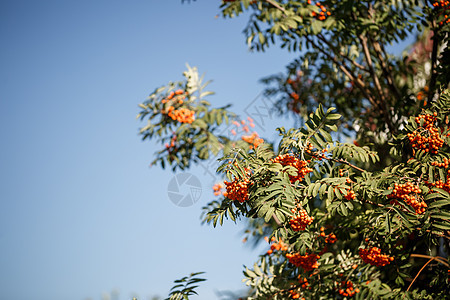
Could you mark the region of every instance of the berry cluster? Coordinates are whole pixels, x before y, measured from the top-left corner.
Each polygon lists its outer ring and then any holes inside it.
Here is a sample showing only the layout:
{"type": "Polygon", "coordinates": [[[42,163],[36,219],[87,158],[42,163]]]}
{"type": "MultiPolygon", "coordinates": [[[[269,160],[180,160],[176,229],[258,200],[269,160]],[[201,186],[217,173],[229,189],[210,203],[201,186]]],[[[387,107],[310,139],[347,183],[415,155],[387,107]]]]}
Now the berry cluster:
{"type": "MultiPolygon", "coordinates": [[[[327,16],[329,16],[332,14],[328,11],[327,11],[326,7],[321,4],[320,2],[316,2],[315,5],[320,9],[318,13],[314,12],[311,13],[313,17],[317,18],[316,19],[321,21],[326,20],[327,16]]],[[[311,4],[311,0],[308,0],[308,4],[311,4]]]]}
{"type": "Polygon", "coordinates": [[[450,160],[446,158],[443,158],[443,162],[439,163],[441,162],[434,161],[430,164],[433,166],[444,168],[448,168],[449,166],[449,164],[450,160]]]}
{"type": "Polygon", "coordinates": [[[312,155],[313,154],[312,150],[313,152],[314,146],[310,143],[308,142],[305,148],[305,152],[312,155]]]}
{"type": "Polygon", "coordinates": [[[222,190],[224,186],[221,184],[214,184],[213,187],[214,195],[217,196],[221,194],[222,192],[222,190]]]}
{"type": "Polygon", "coordinates": [[[239,180],[236,179],[230,182],[224,181],[224,182],[226,186],[226,192],[223,193],[224,196],[232,200],[236,200],[242,203],[248,200],[249,195],[248,193],[249,179],[245,179],[239,180]]]}
{"type": "Polygon", "coordinates": [[[289,165],[293,167],[297,170],[297,175],[289,175],[289,176],[291,183],[295,183],[297,181],[302,181],[306,174],[307,174],[313,171],[313,169],[308,167],[307,166],[308,162],[306,161],[301,160],[289,154],[282,154],[284,155],[279,155],[275,158],[273,160],[274,163],[279,163],[283,166],[287,166],[289,165]]]}
{"type": "Polygon", "coordinates": [[[235,120],[231,123],[234,125],[235,125],[236,129],[231,129],[231,133],[234,135],[236,135],[236,130],[241,130],[247,133],[251,132],[249,127],[254,128],[255,126],[254,122],[252,118],[248,117],[247,119],[249,123],[247,125],[245,120],[242,120],[239,122],[235,120]],[[242,124],[242,128],[241,126],[242,124]]]}
{"type": "Polygon", "coordinates": [[[290,95],[295,101],[299,101],[300,97],[297,93],[293,92],[291,92],[290,95]]]}
{"type": "Polygon", "coordinates": [[[305,230],[306,226],[310,225],[313,222],[314,218],[308,215],[308,213],[303,209],[298,210],[294,209],[290,210],[294,213],[294,216],[292,216],[289,223],[290,223],[291,228],[295,231],[301,231],[305,230]]]}
{"type": "Polygon", "coordinates": [[[305,103],[306,98],[303,94],[303,90],[306,90],[310,88],[313,81],[311,79],[307,79],[303,80],[304,73],[299,70],[294,78],[287,78],[286,83],[287,93],[289,97],[287,103],[287,107],[289,111],[293,111],[295,113],[300,113],[300,109],[305,103]]]}
{"type": "Polygon", "coordinates": [[[250,134],[250,127],[254,129],[255,125],[252,118],[248,117],[247,119],[248,121],[248,125],[245,120],[241,120],[240,122],[236,121],[236,120],[232,122],[236,127],[236,129],[231,129],[230,131],[232,135],[236,135],[237,134],[237,130],[239,131],[241,130],[248,134],[246,135],[242,135],[241,139],[250,144],[250,149],[256,148],[257,147],[262,143],[265,141],[263,139],[259,137],[258,133],[254,131],[250,134]]]}
{"type": "Polygon", "coordinates": [[[285,255],[288,258],[289,262],[296,266],[297,267],[301,267],[306,271],[311,271],[314,269],[318,268],[319,265],[317,261],[317,260],[321,257],[317,255],[312,253],[311,254],[307,254],[302,256],[300,253],[296,253],[292,254],[289,253],[285,255]]]}
{"type": "Polygon", "coordinates": [[[173,91],[169,94],[167,98],[161,100],[163,101],[161,101],[164,105],[164,103],[168,103],[170,100],[173,103],[183,104],[184,100],[185,99],[187,94],[185,94],[183,90],[179,89],[180,90],[173,91]]]}
{"type": "Polygon", "coordinates": [[[265,141],[261,138],[259,138],[259,136],[257,132],[254,132],[250,135],[244,135],[240,138],[243,138],[241,139],[250,144],[251,144],[250,149],[258,147],[260,144],[264,142],[265,141]]]}
{"type": "Polygon", "coordinates": [[[296,93],[296,92],[292,92],[289,94],[292,99],[292,101],[289,101],[288,105],[289,110],[291,110],[295,113],[300,113],[299,106],[304,104],[304,100],[300,98],[299,94],[296,93]]]}
{"type": "Polygon", "coordinates": [[[450,192],[450,169],[448,169],[450,164],[450,160],[444,157],[443,162],[439,162],[435,161],[430,164],[435,167],[447,169],[445,181],[441,179],[440,179],[436,181],[429,181],[433,179],[434,178],[427,178],[430,180],[425,180],[425,183],[430,187],[434,187],[442,189],[448,192],[450,192]]]}
{"type": "Polygon", "coordinates": [[[187,123],[191,124],[195,119],[195,112],[186,108],[174,109],[175,108],[171,105],[168,109],[168,116],[172,118],[174,120],[176,120],[181,123],[187,123]]]}
{"type": "Polygon", "coordinates": [[[427,104],[427,95],[429,90],[428,86],[426,86],[422,89],[424,90],[419,91],[416,96],[418,101],[420,101],[424,100],[424,101],[423,105],[426,106],[427,104]]]}
{"type": "Polygon", "coordinates": [[[407,134],[409,140],[413,148],[417,149],[421,149],[425,151],[431,153],[436,154],[439,148],[443,146],[444,141],[439,134],[439,129],[435,125],[437,113],[435,111],[433,115],[428,114],[416,116],[415,120],[417,124],[421,124],[423,121],[423,125],[421,126],[413,132],[407,134]]]}
{"type": "Polygon", "coordinates": [[[444,190],[448,192],[450,192],[450,173],[448,173],[446,178],[446,182],[439,180],[434,182],[430,182],[426,181],[426,182],[429,186],[439,188],[444,190]]]}
{"type": "MultiPolygon", "coordinates": [[[[421,189],[415,185],[410,182],[407,182],[403,184],[399,184],[395,183],[392,193],[387,196],[389,198],[401,199],[414,208],[416,214],[420,214],[424,213],[427,206],[425,202],[418,199],[417,195],[422,193],[421,189]]],[[[392,187],[387,188],[392,190],[392,187]]]]}
{"type": "Polygon", "coordinates": [[[320,235],[321,237],[325,237],[326,236],[325,232],[325,228],[324,227],[320,227],[320,235]]]}
{"type": "Polygon", "coordinates": [[[339,176],[342,177],[345,175],[345,172],[349,172],[347,170],[343,169],[339,169],[339,176]]]}
{"type": "Polygon", "coordinates": [[[325,239],[325,243],[329,243],[332,244],[336,242],[337,240],[337,238],[335,234],[334,233],[330,233],[325,239]]]}
{"type": "Polygon", "coordinates": [[[165,148],[169,150],[170,153],[170,149],[175,147],[175,143],[177,139],[177,136],[175,135],[173,135],[171,139],[170,145],[169,143],[165,143],[165,148]]]}
{"type": "Polygon", "coordinates": [[[344,196],[347,200],[351,201],[349,200],[354,200],[356,197],[356,195],[354,191],[350,189],[347,189],[346,192],[347,192],[345,196],[344,196]]]}
{"type": "Polygon", "coordinates": [[[450,1],[446,0],[437,0],[439,1],[434,1],[433,6],[437,10],[439,10],[439,15],[443,15],[444,17],[444,19],[438,24],[442,26],[442,25],[450,23],[450,17],[449,19],[450,11],[450,1]]]}
{"type": "Polygon", "coordinates": [[[300,284],[302,289],[304,289],[309,288],[310,290],[309,284],[307,278],[302,278],[301,275],[298,275],[298,281],[300,284]]]}
{"type": "MultiPolygon", "coordinates": [[[[312,144],[308,143],[304,149],[305,152],[320,161],[322,161],[322,159],[329,159],[326,155],[326,154],[329,150],[328,148],[320,149],[322,150],[316,149],[314,152],[314,147],[312,144]]],[[[306,162],[310,162],[309,160],[306,162]]],[[[341,174],[343,173],[339,173],[341,174]]],[[[341,176],[343,175],[339,175],[341,176]]]]}
{"type": "Polygon", "coordinates": [[[381,250],[376,247],[372,247],[368,249],[366,248],[360,248],[359,251],[359,255],[364,262],[375,266],[384,266],[390,264],[390,262],[394,260],[394,258],[384,254],[381,254],[381,250]]]}
{"type": "Polygon", "coordinates": [[[179,89],[180,90],[173,91],[165,98],[160,101],[164,104],[169,103],[167,109],[163,109],[161,113],[166,114],[172,119],[182,123],[192,123],[195,119],[195,112],[189,109],[181,107],[182,108],[176,108],[183,104],[187,94],[183,90],[179,89]]]}
{"type": "MultiPolygon", "coordinates": [[[[271,242],[273,242],[270,247],[270,250],[267,251],[267,255],[268,253],[269,255],[273,253],[273,251],[287,251],[289,246],[280,239],[279,240],[277,243],[276,240],[274,237],[272,237],[271,242]]],[[[269,241],[267,237],[266,236],[265,239],[268,243],[269,241]]]]}
{"type": "MultiPolygon", "coordinates": [[[[298,299],[300,298],[300,294],[292,290],[289,291],[290,297],[292,299],[298,299]]],[[[303,296],[300,300],[306,300],[303,296]]]]}
{"type": "MultiPolygon", "coordinates": [[[[325,243],[333,244],[334,243],[337,241],[337,237],[336,236],[334,233],[331,233],[327,235],[325,233],[325,229],[324,227],[320,227],[320,232],[319,236],[321,237],[325,237],[325,243]]],[[[322,254],[328,251],[328,249],[326,245],[320,253],[321,254],[322,254]]]]}
{"type": "Polygon", "coordinates": [[[339,291],[338,289],[339,294],[345,297],[352,297],[361,290],[357,289],[359,288],[354,288],[353,283],[350,281],[342,281],[339,286],[339,291]]]}

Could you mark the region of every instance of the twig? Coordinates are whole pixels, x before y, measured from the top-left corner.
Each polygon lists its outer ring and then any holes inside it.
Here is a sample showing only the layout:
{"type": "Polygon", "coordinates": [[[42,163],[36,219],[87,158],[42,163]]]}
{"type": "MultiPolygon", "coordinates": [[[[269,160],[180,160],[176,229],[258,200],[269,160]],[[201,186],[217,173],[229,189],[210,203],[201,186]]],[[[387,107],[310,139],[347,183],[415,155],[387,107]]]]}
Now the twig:
{"type": "MultiPolygon", "coordinates": [[[[378,78],[375,72],[372,61],[370,52],[367,45],[367,37],[361,34],[357,37],[360,39],[363,49],[363,50],[370,73],[374,82],[375,88],[379,96],[380,102],[378,103],[381,110],[381,114],[384,118],[389,130],[393,133],[397,132],[397,130],[394,126],[391,118],[389,114],[389,108],[388,108],[385,95],[382,89],[378,78]]],[[[369,3],[368,11],[367,11],[369,19],[372,19],[374,11],[373,4],[369,3]]],[[[356,22],[357,18],[356,15],[352,12],[352,16],[356,22]]]]}
{"type": "Polygon", "coordinates": [[[277,3],[271,0],[266,0],[266,2],[272,5],[283,12],[283,13],[286,17],[285,11],[286,10],[277,3]]]}
{"type": "Polygon", "coordinates": [[[348,61],[356,67],[365,72],[369,72],[369,70],[364,66],[358,63],[354,60],[350,59],[347,55],[340,51],[338,52],[334,50],[333,46],[323,35],[319,33],[317,36],[320,40],[326,44],[336,55],[339,55],[344,59],[348,61]]]}
{"type": "Polygon", "coordinates": [[[435,93],[433,92],[435,88],[436,82],[437,73],[436,69],[437,65],[437,55],[439,43],[437,30],[435,26],[435,22],[434,20],[432,24],[433,30],[433,45],[431,57],[431,76],[429,86],[429,90],[430,92],[428,96],[428,103],[432,103],[431,102],[435,93]]]}
{"type": "MultiPolygon", "coordinates": [[[[435,233],[434,233],[430,230],[425,230],[425,232],[432,233],[434,235],[442,237],[448,239],[450,239],[450,237],[443,234],[435,233]]],[[[417,229],[419,231],[423,229],[419,227],[415,229],[417,229]]]]}
{"type": "Polygon", "coordinates": [[[423,266],[416,275],[412,282],[410,284],[406,291],[407,292],[408,292],[412,285],[415,281],[424,268],[432,261],[435,260],[435,257],[431,257],[425,265],[423,265],[423,266]]]}
{"type": "Polygon", "coordinates": [[[378,103],[389,129],[393,133],[397,132],[394,126],[390,117],[389,116],[389,112],[387,108],[387,104],[385,95],[380,84],[379,79],[376,74],[373,65],[370,52],[367,43],[367,38],[361,34],[359,37],[363,50],[367,64],[377,92],[380,100],[378,103]]]}
{"type": "Polygon", "coordinates": [[[364,172],[367,171],[354,165],[345,160],[341,159],[331,158],[332,157],[327,157],[324,155],[318,155],[314,153],[307,153],[314,157],[325,159],[327,160],[336,162],[348,165],[349,166],[352,168],[361,172],[364,172]]]}
{"type": "Polygon", "coordinates": [[[364,199],[360,200],[362,199],[358,199],[361,201],[374,205],[381,207],[384,207],[384,205],[370,201],[371,200],[364,199]]]}
{"type": "Polygon", "coordinates": [[[347,69],[345,65],[338,61],[336,57],[331,55],[324,50],[320,47],[311,39],[307,36],[304,36],[307,41],[316,49],[320,52],[322,53],[328,58],[333,61],[350,80],[356,84],[356,85],[373,106],[377,106],[377,105],[373,97],[369,94],[363,81],[353,74],[347,69]]]}
{"type": "Polygon", "coordinates": [[[410,257],[425,258],[431,258],[445,265],[446,267],[450,268],[450,267],[449,263],[445,261],[445,258],[438,256],[435,257],[426,255],[418,254],[411,254],[410,257]]]}
{"type": "Polygon", "coordinates": [[[387,81],[388,86],[396,99],[401,100],[401,97],[402,98],[398,89],[394,81],[392,76],[390,67],[387,64],[383,56],[383,51],[381,46],[379,42],[371,40],[372,44],[376,54],[382,70],[383,74],[387,81]]]}
{"type": "MultiPolygon", "coordinates": [[[[385,102],[385,98],[381,88],[381,86],[377,76],[376,76],[372,61],[370,52],[368,48],[367,42],[367,38],[365,36],[361,35],[359,37],[363,50],[364,55],[369,69],[369,71],[374,81],[375,87],[378,94],[381,102],[385,102]]],[[[382,108],[381,104],[379,108],[382,108]]]]}

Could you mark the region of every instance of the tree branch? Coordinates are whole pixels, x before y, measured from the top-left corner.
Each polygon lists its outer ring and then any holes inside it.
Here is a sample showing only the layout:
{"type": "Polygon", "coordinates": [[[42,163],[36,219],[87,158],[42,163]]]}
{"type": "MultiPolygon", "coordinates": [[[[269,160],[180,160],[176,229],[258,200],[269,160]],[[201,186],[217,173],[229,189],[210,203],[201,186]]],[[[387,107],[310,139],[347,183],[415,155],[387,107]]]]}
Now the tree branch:
{"type": "Polygon", "coordinates": [[[373,106],[377,106],[374,98],[369,94],[363,81],[353,74],[347,69],[345,65],[338,61],[336,57],[331,55],[324,50],[320,47],[311,39],[307,36],[304,36],[307,41],[317,50],[322,53],[329,59],[334,62],[349,79],[356,84],[356,85],[373,106]]]}
{"type": "Polygon", "coordinates": [[[325,159],[340,163],[350,166],[352,168],[361,172],[364,172],[367,171],[354,165],[345,160],[341,159],[329,158],[325,157],[325,159]]]}
{"type": "MultiPolygon", "coordinates": [[[[425,230],[425,232],[432,233],[434,235],[442,237],[448,239],[450,239],[450,237],[445,235],[446,234],[443,234],[435,233],[430,230],[425,230]]],[[[419,231],[422,230],[422,228],[418,227],[415,229],[419,231]]]]}
{"type": "Polygon", "coordinates": [[[372,78],[374,82],[375,88],[378,94],[380,101],[377,103],[379,106],[390,131],[394,133],[397,131],[394,126],[388,112],[386,98],[374,69],[373,64],[367,42],[367,38],[361,34],[359,37],[363,50],[368,67],[372,78]]]}
{"type": "MultiPolygon", "coordinates": [[[[366,48],[368,51],[367,45],[365,41],[365,37],[363,37],[362,41],[365,46],[365,53],[368,64],[369,70],[374,80],[376,89],[380,97],[381,104],[377,102],[370,94],[363,81],[353,74],[348,69],[345,64],[338,61],[336,57],[331,55],[325,51],[320,47],[311,39],[305,34],[305,39],[315,48],[325,55],[328,58],[332,60],[351,81],[355,83],[357,87],[361,90],[364,95],[374,107],[378,106],[381,110],[383,116],[390,131],[394,133],[397,131],[394,127],[387,108],[387,104],[381,86],[377,77],[373,69],[371,60],[370,53],[366,52],[366,48]]],[[[271,0],[264,0],[268,3],[272,5],[284,13],[284,17],[286,10],[277,3],[271,0]]],[[[334,52],[331,46],[327,43],[330,49],[334,52]]],[[[320,34],[317,38],[321,39],[320,34]]],[[[322,40],[327,42],[325,38],[322,40]]],[[[356,67],[355,62],[351,62],[355,65],[356,67]]],[[[348,57],[347,59],[351,61],[348,57]]],[[[363,66],[357,64],[361,67],[363,66]]],[[[345,56],[342,57],[346,58],[345,56]]]]}
{"type": "Polygon", "coordinates": [[[383,74],[387,81],[387,84],[396,99],[400,101],[402,97],[401,96],[399,91],[393,79],[391,72],[391,68],[388,66],[382,53],[384,52],[379,42],[371,40],[371,42],[375,51],[376,55],[381,67],[383,74]]]}
{"type": "Polygon", "coordinates": [[[283,12],[284,16],[286,16],[285,11],[286,10],[277,3],[271,0],[264,0],[268,3],[275,7],[283,12]]]}
{"type": "Polygon", "coordinates": [[[431,257],[426,264],[422,266],[422,267],[416,275],[415,277],[408,287],[406,291],[407,292],[408,292],[412,285],[415,281],[424,268],[431,262],[436,259],[433,257],[431,257]]]}
{"type": "Polygon", "coordinates": [[[438,256],[435,257],[426,255],[418,254],[411,254],[410,257],[425,258],[431,258],[443,264],[447,267],[450,268],[450,264],[449,263],[445,261],[445,258],[438,256]]]}
{"type": "Polygon", "coordinates": [[[351,59],[341,51],[338,52],[334,50],[333,46],[323,35],[319,33],[317,36],[320,40],[326,44],[335,54],[341,56],[341,57],[349,62],[362,71],[367,72],[369,72],[369,70],[364,66],[351,59]]]}
{"type": "Polygon", "coordinates": [[[429,90],[430,92],[428,96],[428,103],[431,103],[432,99],[435,94],[434,92],[436,83],[437,75],[436,66],[437,68],[437,55],[439,43],[438,35],[435,22],[434,19],[432,24],[433,30],[433,46],[431,56],[431,76],[429,86],[429,90]]]}

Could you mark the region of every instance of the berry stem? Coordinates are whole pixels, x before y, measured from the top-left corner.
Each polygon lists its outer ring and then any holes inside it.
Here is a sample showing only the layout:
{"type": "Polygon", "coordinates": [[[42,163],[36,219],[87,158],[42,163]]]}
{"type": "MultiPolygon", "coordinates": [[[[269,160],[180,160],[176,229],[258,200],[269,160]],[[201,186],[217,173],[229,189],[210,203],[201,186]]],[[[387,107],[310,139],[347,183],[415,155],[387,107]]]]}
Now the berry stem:
{"type": "Polygon", "coordinates": [[[364,172],[367,171],[354,165],[345,160],[341,159],[331,158],[332,157],[327,157],[324,155],[318,155],[314,153],[309,154],[314,157],[325,159],[327,160],[336,162],[344,164],[349,166],[352,168],[361,172],[364,172]]]}

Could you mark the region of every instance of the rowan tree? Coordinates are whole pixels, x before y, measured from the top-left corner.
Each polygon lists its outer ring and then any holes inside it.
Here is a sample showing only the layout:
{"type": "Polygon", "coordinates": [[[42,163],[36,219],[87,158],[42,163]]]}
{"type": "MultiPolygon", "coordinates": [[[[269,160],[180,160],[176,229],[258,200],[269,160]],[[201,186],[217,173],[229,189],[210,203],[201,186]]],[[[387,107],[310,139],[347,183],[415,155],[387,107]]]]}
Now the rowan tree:
{"type": "MultiPolygon", "coordinates": [[[[300,121],[300,128],[279,128],[280,142],[276,145],[267,142],[254,131],[252,119],[241,120],[227,107],[213,108],[206,98],[212,95],[196,68],[187,67],[184,81],[171,83],[156,89],[141,106],[140,119],[148,121],[141,131],[143,139],[155,139],[163,145],[152,163],[183,170],[195,163],[213,156],[222,157],[217,173],[223,175],[225,181],[212,187],[217,198],[204,207],[204,222],[216,226],[228,219],[235,222],[247,222],[249,235],[268,244],[268,251],[260,255],[253,266],[244,269],[244,280],[249,289],[246,299],[444,299],[449,295],[450,183],[450,129],[449,125],[450,95],[449,1],[310,1],[241,0],[221,2],[220,9],[224,18],[235,18],[246,12],[248,23],[244,31],[247,43],[253,51],[261,51],[276,45],[299,54],[298,58],[286,67],[286,72],[262,79],[266,86],[265,94],[275,100],[275,108],[282,114],[290,113],[300,121]],[[419,37],[406,55],[388,54],[387,47],[416,33],[419,37]],[[237,126],[243,134],[232,139],[219,133],[225,124],[237,126]]],[[[181,299],[195,293],[194,283],[204,280],[195,273],[178,281],[168,298],[181,299]]]]}

